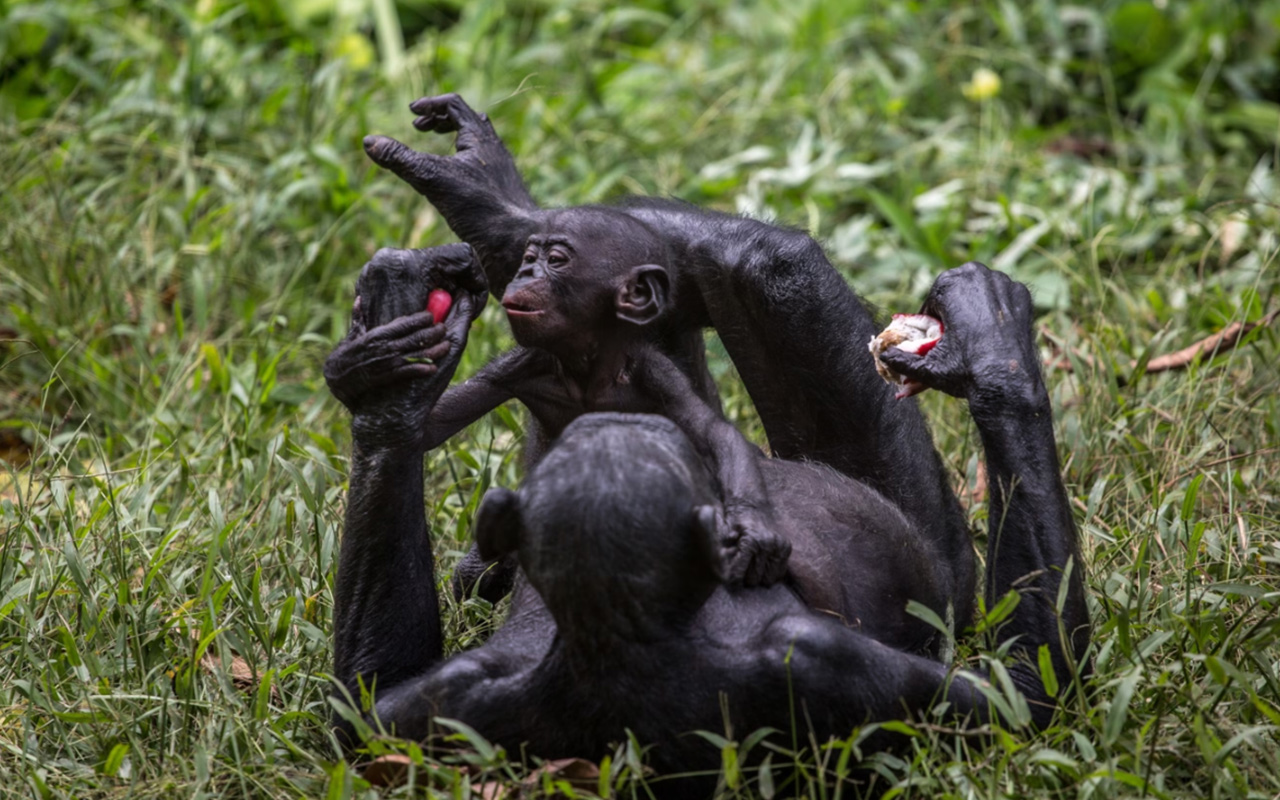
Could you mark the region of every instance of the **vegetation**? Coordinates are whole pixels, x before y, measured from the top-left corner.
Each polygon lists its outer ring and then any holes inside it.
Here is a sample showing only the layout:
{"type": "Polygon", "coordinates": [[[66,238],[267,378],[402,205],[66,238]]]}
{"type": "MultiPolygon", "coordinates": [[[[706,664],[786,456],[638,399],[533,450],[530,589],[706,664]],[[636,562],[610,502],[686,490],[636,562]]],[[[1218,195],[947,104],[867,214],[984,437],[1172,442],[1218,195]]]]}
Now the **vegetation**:
{"type": "MultiPolygon", "coordinates": [[[[428,205],[364,159],[360,137],[378,131],[447,153],[450,143],[413,132],[405,103],[420,95],[455,89],[494,117],[540,200],[558,205],[652,192],[810,228],[856,287],[884,309],[913,310],[937,271],[977,258],[1034,287],[1066,478],[1084,540],[1096,634],[1096,681],[1047,731],[999,730],[983,744],[916,725],[910,752],[869,757],[870,783],[846,781],[862,756],[858,737],[770,752],[768,771],[737,769],[767,746],[747,731],[708,731],[724,747],[724,793],[743,796],[1274,797],[1280,794],[1280,326],[1255,326],[1238,345],[1171,371],[1147,373],[1152,359],[1279,308],[1280,1],[1112,0],[1093,2],[759,0],[740,4],[649,0],[622,9],[601,0],[200,0],[196,3],[51,0],[0,8],[0,793],[34,797],[403,796],[435,791],[464,797],[487,781],[515,783],[534,765],[477,741],[464,757],[426,761],[414,746],[380,743],[415,760],[412,787],[375,790],[337,755],[326,731],[331,601],[349,444],[345,416],[323,387],[320,362],[345,329],[355,273],[377,247],[442,244],[451,234],[428,205]]],[[[468,543],[472,514],[486,486],[518,482],[521,411],[505,408],[429,457],[431,517],[445,574],[468,543]]],[[[926,394],[925,406],[977,529],[985,524],[974,434],[959,403],[926,394]]],[[[588,792],[646,795],[637,742],[622,742],[588,792]]],[[[474,599],[446,609],[452,644],[460,649],[483,637],[502,612],[474,599]]],[[[730,415],[760,442],[759,424],[717,341],[707,340],[730,415]]],[[[477,324],[462,373],[510,343],[505,323],[492,305],[477,324]]],[[[956,657],[980,659],[982,637],[969,637],[956,657]]],[[[561,780],[544,771],[526,789],[536,795],[561,780]]]]}

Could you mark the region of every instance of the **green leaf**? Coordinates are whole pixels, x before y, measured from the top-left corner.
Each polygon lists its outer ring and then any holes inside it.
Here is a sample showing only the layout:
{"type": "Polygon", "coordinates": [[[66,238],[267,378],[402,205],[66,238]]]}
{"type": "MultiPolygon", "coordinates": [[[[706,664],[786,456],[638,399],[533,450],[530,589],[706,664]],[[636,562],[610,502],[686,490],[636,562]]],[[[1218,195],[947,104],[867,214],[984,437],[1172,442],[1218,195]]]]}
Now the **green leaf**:
{"type": "Polygon", "coordinates": [[[129,752],[129,746],[124,743],[117,743],[111,749],[103,763],[100,772],[109,777],[114,777],[118,775],[125,759],[129,752]]]}
{"type": "Polygon", "coordinates": [[[1049,646],[1043,643],[1039,648],[1038,655],[1039,667],[1043,685],[1049,697],[1057,697],[1059,686],[1057,676],[1053,664],[1049,646]]]}

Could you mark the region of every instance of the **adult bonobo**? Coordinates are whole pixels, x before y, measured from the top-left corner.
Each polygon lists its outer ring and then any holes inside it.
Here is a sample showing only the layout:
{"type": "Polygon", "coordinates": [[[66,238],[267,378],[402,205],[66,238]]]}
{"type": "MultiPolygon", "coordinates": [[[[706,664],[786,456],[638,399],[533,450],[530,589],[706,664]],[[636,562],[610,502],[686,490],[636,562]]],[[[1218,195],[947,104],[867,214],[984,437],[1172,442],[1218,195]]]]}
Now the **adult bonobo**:
{"type": "Polygon", "coordinates": [[[419,99],[411,105],[418,130],[457,133],[455,156],[438,156],[417,152],[385,136],[366,137],[365,150],[375,162],[399,175],[437,207],[452,230],[476,250],[492,291],[500,297],[521,266],[530,237],[554,235],[588,214],[638,221],[642,226],[618,225],[576,245],[580,253],[589,254],[646,231],[659,237],[675,305],[672,322],[653,343],[689,376],[691,385],[711,404],[718,404],[706,374],[701,328],[715,326],[760,415],[775,456],[814,459],[874,488],[897,506],[929,541],[932,561],[945,567],[944,603],[933,610],[944,616],[951,601],[961,626],[971,617],[975,577],[973,550],[965,517],[951,489],[915,401],[893,403],[893,390],[875,378],[866,344],[879,327],[812,238],[801,232],[666,200],[638,197],[615,206],[556,210],[541,210],[527,191],[512,158],[488,120],[455,95],[419,99]],[[914,454],[908,461],[897,457],[899,451],[914,454]]]}
{"type": "MultiPolygon", "coordinates": [[[[956,721],[983,720],[990,714],[973,673],[953,673],[946,664],[885,643],[865,618],[860,629],[810,609],[785,585],[748,588],[721,582],[712,522],[723,500],[697,454],[673,422],[650,416],[588,415],[568,426],[517,492],[495,489],[487,495],[477,516],[476,538],[486,557],[514,549],[529,581],[518,586],[507,623],[482,646],[442,661],[431,552],[424,513],[421,432],[458,359],[473,306],[460,303],[423,345],[450,342],[432,374],[408,375],[352,401],[354,446],[347,520],[337,581],[335,670],[355,698],[361,685],[376,686],[376,717],[400,737],[431,738],[437,716],[460,720],[514,753],[598,758],[631,730],[643,743],[654,743],[649,762],[663,774],[717,769],[719,752],[686,732],[723,728],[722,696],[736,730],[811,728],[818,740],[847,735],[856,724],[916,714],[944,700],[956,721]]],[[[1030,300],[1026,288],[975,263],[941,275],[923,309],[945,323],[947,334],[926,358],[893,351],[884,357],[898,372],[967,400],[983,445],[991,489],[987,597],[1017,590],[1022,596],[1000,634],[1012,642],[1009,675],[1029,700],[1034,722],[1044,725],[1054,708],[1036,661],[1045,652],[1061,686],[1068,686],[1088,644],[1089,629],[1075,529],[1058,468],[1050,409],[1032,337],[1030,300]]],[[[924,533],[883,498],[860,483],[831,473],[827,493],[814,495],[812,474],[823,466],[773,459],[765,471],[778,519],[825,512],[835,540],[860,542],[841,554],[847,570],[872,579],[881,571],[908,576],[920,566],[910,544],[924,533]],[[904,551],[880,546],[887,537],[907,547],[904,551]]],[[[865,444],[905,472],[933,450],[911,451],[878,439],[865,444]]],[[[664,795],[706,795],[711,786],[685,782],[664,795]]],[[[788,356],[815,366],[811,352],[788,356]]],[[[903,614],[886,604],[873,613],[903,614]]]]}

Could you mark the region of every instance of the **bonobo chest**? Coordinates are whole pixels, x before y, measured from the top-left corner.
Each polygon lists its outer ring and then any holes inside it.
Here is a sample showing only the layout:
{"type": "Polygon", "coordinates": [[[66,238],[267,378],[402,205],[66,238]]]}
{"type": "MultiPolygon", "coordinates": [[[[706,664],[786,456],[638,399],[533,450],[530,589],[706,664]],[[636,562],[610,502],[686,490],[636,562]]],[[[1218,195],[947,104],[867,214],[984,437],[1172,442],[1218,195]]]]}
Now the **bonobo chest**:
{"type": "Polygon", "coordinates": [[[642,413],[662,413],[661,405],[655,398],[639,389],[625,369],[604,373],[598,372],[582,377],[570,375],[557,363],[543,374],[521,386],[516,396],[551,435],[558,435],[561,430],[576,418],[585,414],[599,412],[642,413]]]}

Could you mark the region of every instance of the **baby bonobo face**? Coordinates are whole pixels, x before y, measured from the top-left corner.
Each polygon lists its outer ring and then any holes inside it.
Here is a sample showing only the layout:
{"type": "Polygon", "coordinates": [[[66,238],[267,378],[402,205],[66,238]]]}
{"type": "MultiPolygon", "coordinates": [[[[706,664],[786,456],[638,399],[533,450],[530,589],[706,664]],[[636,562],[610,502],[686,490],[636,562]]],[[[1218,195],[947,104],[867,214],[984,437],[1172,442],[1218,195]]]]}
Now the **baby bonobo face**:
{"type": "Polygon", "coordinates": [[[520,531],[517,545],[525,572],[554,615],[562,631],[608,627],[623,636],[643,638],[655,635],[654,622],[696,610],[716,586],[718,549],[708,507],[716,503],[709,477],[685,436],[668,419],[645,415],[596,414],[582,416],[568,427],[526,481],[519,494],[520,531]]]}
{"type": "Polygon", "coordinates": [[[519,267],[501,299],[516,339],[522,346],[542,348],[569,358],[577,348],[590,349],[592,340],[613,337],[629,323],[644,326],[660,316],[668,300],[669,282],[664,266],[668,257],[662,240],[643,224],[616,210],[586,207],[551,213],[539,230],[528,237],[519,267]]]}

